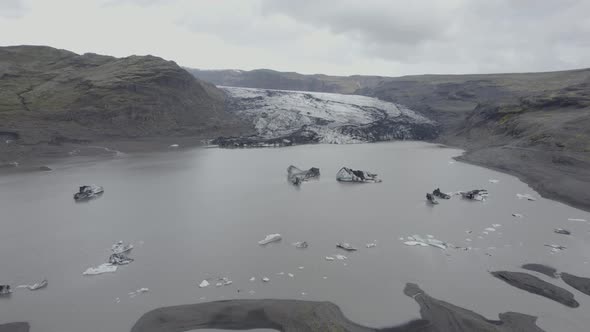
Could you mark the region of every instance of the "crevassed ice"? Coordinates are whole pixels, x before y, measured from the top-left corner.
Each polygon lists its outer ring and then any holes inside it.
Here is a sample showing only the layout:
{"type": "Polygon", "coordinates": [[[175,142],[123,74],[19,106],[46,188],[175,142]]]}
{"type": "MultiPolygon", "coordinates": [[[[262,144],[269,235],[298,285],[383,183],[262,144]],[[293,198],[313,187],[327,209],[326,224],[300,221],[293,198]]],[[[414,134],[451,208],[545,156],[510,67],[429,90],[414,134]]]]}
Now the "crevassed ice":
{"type": "MultiPolygon", "coordinates": [[[[260,135],[267,138],[276,137],[289,134],[304,126],[309,126],[309,129],[317,132],[323,129],[332,129],[347,125],[359,125],[372,123],[385,117],[394,118],[402,115],[421,123],[432,123],[430,120],[403,106],[366,96],[329,93],[276,90],[230,87],[221,87],[231,99],[238,101],[238,107],[234,110],[238,115],[251,121],[260,135]],[[323,120],[322,125],[315,125],[318,120],[323,120]]],[[[327,131],[319,133],[323,138],[323,143],[348,143],[356,143],[355,139],[334,131],[327,131]]]]}

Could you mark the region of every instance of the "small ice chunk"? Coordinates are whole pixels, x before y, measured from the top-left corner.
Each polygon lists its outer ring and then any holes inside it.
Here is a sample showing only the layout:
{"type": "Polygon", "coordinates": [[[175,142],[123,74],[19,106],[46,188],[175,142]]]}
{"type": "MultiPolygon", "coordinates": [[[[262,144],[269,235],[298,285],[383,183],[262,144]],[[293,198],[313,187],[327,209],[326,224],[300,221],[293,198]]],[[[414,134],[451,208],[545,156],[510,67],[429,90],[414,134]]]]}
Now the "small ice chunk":
{"type": "Polygon", "coordinates": [[[172,144],[168,147],[171,148],[177,148],[180,146],[177,144],[172,144]]]}
{"type": "Polygon", "coordinates": [[[251,277],[249,280],[251,282],[253,282],[257,279],[255,277],[251,277]]]}
{"type": "Polygon", "coordinates": [[[255,291],[254,290],[250,290],[248,293],[251,295],[254,295],[255,293],[255,291]]]}
{"type": "Polygon", "coordinates": [[[366,248],[372,248],[377,246],[376,240],[375,242],[369,243],[366,244],[366,248]]]}
{"type": "Polygon", "coordinates": [[[494,228],[488,227],[489,228],[485,228],[485,231],[491,232],[495,232],[496,230],[494,228]]]}
{"type": "Polygon", "coordinates": [[[118,296],[115,300],[116,303],[120,303],[120,299],[118,296]]]}
{"type": "Polygon", "coordinates": [[[203,280],[199,285],[200,288],[204,288],[209,286],[210,285],[208,281],[207,280],[203,280]]]}
{"type": "Polygon", "coordinates": [[[429,246],[425,243],[416,241],[405,241],[404,244],[410,246],[429,246]]]}
{"type": "Polygon", "coordinates": [[[281,276],[285,274],[285,272],[281,272],[277,273],[277,275],[281,276]]]}
{"type": "Polygon", "coordinates": [[[327,276],[323,276],[322,279],[326,280],[329,278],[327,276]]]}
{"type": "Polygon", "coordinates": [[[433,235],[427,234],[427,236],[426,234],[427,238],[433,239],[435,237],[433,235]]]}
{"type": "Polygon", "coordinates": [[[574,221],[583,222],[587,222],[587,220],[586,219],[576,218],[568,218],[568,221],[574,221]]]}
{"type": "Polygon", "coordinates": [[[526,199],[530,201],[536,201],[536,197],[535,199],[532,195],[528,194],[519,194],[517,193],[516,195],[518,199],[526,199]]]}
{"type": "Polygon", "coordinates": [[[100,265],[96,267],[92,267],[83,272],[83,275],[96,275],[104,273],[111,273],[116,272],[118,266],[107,263],[100,265]]]}
{"type": "Polygon", "coordinates": [[[219,283],[216,283],[216,287],[221,287],[223,284],[221,282],[217,282],[219,283]]]}
{"type": "Polygon", "coordinates": [[[290,273],[288,273],[288,276],[292,278],[294,277],[294,274],[290,273]]]}
{"type": "Polygon", "coordinates": [[[465,240],[465,241],[470,242],[472,242],[472,239],[468,238],[466,239],[465,240]]]}
{"type": "Polygon", "coordinates": [[[306,296],[308,294],[304,292],[301,293],[302,296],[306,296]]]}
{"type": "Polygon", "coordinates": [[[267,277],[263,277],[262,280],[264,282],[268,282],[271,280],[267,277]]]}
{"type": "Polygon", "coordinates": [[[498,182],[499,184],[499,180],[497,179],[489,179],[488,181],[491,183],[497,184],[498,182]]]}
{"type": "Polygon", "coordinates": [[[561,228],[556,228],[555,227],[554,232],[558,234],[569,235],[571,234],[571,232],[565,229],[561,228]]]}
{"type": "Polygon", "coordinates": [[[551,251],[555,253],[566,249],[566,247],[561,245],[553,244],[546,244],[544,245],[553,249],[551,251]]]}
{"type": "Polygon", "coordinates": [[[142,288],[141,288],[136,291],[138,293],[142,293],[149,292],[149,288],[144,288],[146,287],[142,288]]]}
{"type": "Polygon", "coordinates": [[[512,217],[513,216],[517,218],[523,218],[523,215],[519,213],[512,213],[512,217]]]}
{"type": "Polygon", "coordinates": [[[326,255],[325,260],[330,261],[336,260],[335,259],[335,258],[331,256],[327,256],[326,255]]]}
{"type": "Polygon", "coordinates": [[[485,239],[481,236],[478,236],[478,239],[485,239]]]}
{"type": "Polygon", "coordinates": [[[405,239],[402,237],[400,237],[399,240],[403,241],[405,239]]]}
{"type": "Polygon", "coordinates": [[[483,231],[482,234],[487,235],[490,233],[486,231],[483,231]]]}
{"type": "Polygon", "coordinates": [[[347,258],[347,256],[339,254],[336,254],[335,257],[336,259],[341,260],[346,260],[347,258]]]}
{"type": "Polygon", "coordinates": [[[303,270],[304,268],[304,266],[299,266],[298,268],[299,270],[303,270]]]}
{"type": "Polygon", "coordinates": [[[298,248],[308,248],[309,245],[308,244],[306,241],[301,241],[303,242],[296,242],[291,245],[293,245],[298,248]]]}
{"type": "Polygon", "coordinates": [[[497,228],[503,226],[500,224],[492,224],[492,227],[497,228]]]}
{"type": "Polygon", "coordinates": [[[258,242],[261,245],[265,245],[269,243],[279,241],[282,239],[280,234],[276,233],[277,234],[270,234],[265,237],[266,238],[258,242]]]}

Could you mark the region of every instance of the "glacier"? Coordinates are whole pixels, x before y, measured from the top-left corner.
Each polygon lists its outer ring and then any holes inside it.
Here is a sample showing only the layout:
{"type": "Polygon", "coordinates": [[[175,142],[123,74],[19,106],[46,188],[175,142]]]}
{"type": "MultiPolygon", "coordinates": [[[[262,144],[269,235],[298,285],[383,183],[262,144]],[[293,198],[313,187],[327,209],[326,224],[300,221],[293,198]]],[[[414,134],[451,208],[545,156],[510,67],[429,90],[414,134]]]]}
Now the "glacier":
{"type": "Polygon", "coordinates": [[[438,134],[438,124],[422,115],[404,106],[370,97],[358,95],[348,95],[332,93],[309,92],[263,89],[219,86],[226,95],[226,109],[254,126],[257,134],[246,137],[223,137],[216,139],[214,143],[224,147],[277,146],[312,143],[344,144],[408,139],[421,140],[435,138],[438,134]]]}

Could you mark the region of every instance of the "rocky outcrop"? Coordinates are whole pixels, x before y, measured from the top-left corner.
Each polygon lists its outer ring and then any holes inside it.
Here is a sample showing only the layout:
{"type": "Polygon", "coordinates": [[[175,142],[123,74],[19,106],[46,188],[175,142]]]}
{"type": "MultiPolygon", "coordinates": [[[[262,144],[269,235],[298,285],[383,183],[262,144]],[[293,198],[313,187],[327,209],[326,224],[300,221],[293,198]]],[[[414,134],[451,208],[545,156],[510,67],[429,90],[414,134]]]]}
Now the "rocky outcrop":
{"type": "Polygon", "coordinates": [[[373,328],[354,323],[345,317],[338,306],[330,302],[322,302],[295,300],[278,300],[270,299],[248,300],[240,299],[166,307],[153,310],[143,315],[133,326],[131,332],[154,332],[159,331],[178,332],[196,329],[220,329],[231,330],[272,329],[280,331],[295,331],[314,332],[319,331],[382,332],[437,332],[460,331],[499,332],[519,332],[523,331],[542,332],[543,330],[536,326],[536,317],[513,312],[500,313],[499,320],[489,320],[479,314],[432,297],[426,293],[415,284],[407,283],[403,293],[415,300],[420,306],[421,319],[414,320],[399,326],[380,328],[373,328]]]}
{"type": "Polygon", "coordinates": [[[562,288],[549,283],[529,274],[520,272],[500,271],[490,272],[495,277],[515,287],[526,291],[535,294],[542,296],[572,308],[576,308],[579,307],[579,303],[574,299],[574,295],[570,292],[562,288]]]}
{"type": "Polygon", "coordinates": [[[16,141],[21,145],[44,144],[60,144],[64,142],[82,142],[106,138],[192,135],[204,138],[239,132],[247,132],[249,128],[230,114],[224,111],[224,97],[222,92],[213,85],[196,79],[174,62],[151,56],[134,56],[119,58],[94,54],[79,55],[68,51],[40,46],[0,47],[0,137],[16,141]]]}
{"type": "Polygon", "coordinates": [[[567,284],[581,292],[587,295],[590,295],[590,278],[581,277],[570,274],[563,272],[561,275],[562,280],[567,284]]]}

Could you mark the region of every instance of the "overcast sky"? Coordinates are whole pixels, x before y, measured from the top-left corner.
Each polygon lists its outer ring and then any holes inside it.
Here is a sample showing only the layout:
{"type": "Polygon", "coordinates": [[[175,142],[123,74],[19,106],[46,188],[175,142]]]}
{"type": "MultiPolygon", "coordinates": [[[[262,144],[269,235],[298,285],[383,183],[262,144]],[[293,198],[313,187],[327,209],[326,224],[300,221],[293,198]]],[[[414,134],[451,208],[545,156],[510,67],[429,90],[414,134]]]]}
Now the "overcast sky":
{"type": "Polygon", "coordinates": [[[0,45],[37,44],[67,49],[79,53],[91,52],[119,56],[151,54],[175,61],[182,66],[207,69],[245,69],[268,68],[278,70],[341,75],[368,74],[393,76],[429,73],[474,73],[544,71],[590,67],[590,0],[341,0],[0,0],[0,45]]]}

